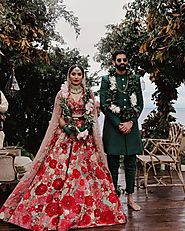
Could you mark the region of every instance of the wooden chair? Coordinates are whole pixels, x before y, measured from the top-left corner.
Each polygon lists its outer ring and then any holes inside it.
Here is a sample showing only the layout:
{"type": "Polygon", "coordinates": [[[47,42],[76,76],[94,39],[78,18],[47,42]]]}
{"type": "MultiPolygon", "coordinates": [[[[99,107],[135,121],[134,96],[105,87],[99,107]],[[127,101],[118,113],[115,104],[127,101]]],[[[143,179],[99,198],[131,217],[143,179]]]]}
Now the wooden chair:
{"type": "Polygon", "coordinates": [[[142,181],[145,189],[146,197],[148,197],[148,187],[167,186],[182,186],[185,193],[185,185],[183,177],[181,170],[181,165],[180,150],[183,134],[183,130],[182,126],[178,123],[172,123],[169,132],[169,139],[152,139],[148,138],[143,140],[144,144],[144,150],[142,154],[137,156],[137,186],[140,187],[142,181]],[[173,177],[174,171],[179,179],[179,183],[173,182],[173,177]],[[166,168],[162,172],[159,168],[162,166],[166,168]],[[144,173],[141,175],[141,167],[144,173]]]}
{"type": "Polygon", "coordinates": [[[12,153],[6,152],[1,152],[0,155],[0,184],[2,183],[6,183],[6,182],[8,183],[13,182],[16,178],[16,170],[14,164],[14,155],[10,154],[12,153]]]}
{"type": "Polygon", "coordinates": [[[5,146],[1,149],[0,150],[0,154],[6,152],[10,153],[15,156],[21,156],[21,154],[22,148],[17,146],[5,146]]]}
{"type": "MultiPolygon", "coordinates": [[[[21,156],[21,148],[16,146],[7,146],[0,149],[0,185],[4,185],[8,187],[8,185],[12,184],[17,182],[17,176],[18,172],[15,165],[15,158],[21,156]]],[[[6,187],[3,188],[6,189],[6,187]]]]}

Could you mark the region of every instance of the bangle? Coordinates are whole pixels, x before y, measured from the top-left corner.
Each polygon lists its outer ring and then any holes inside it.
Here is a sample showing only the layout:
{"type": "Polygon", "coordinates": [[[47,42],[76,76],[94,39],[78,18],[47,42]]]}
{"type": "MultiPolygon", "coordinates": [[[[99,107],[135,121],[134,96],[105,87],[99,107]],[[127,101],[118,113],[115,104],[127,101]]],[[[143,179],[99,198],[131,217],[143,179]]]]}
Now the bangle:
{"type": "Polygon", "coordinates": [[[132,125],[135,123],[131,120],[132,121],[130,121],[132,125]]]}
{"type": "Polygon", "coordinates": [[[63,129],[67,135],[71,135],[72,133],[71,129],[69,129],[69,128],[66,124],[65,126],[64,124],[63,129]]]}
{"type": "Polygon", "coordinates": [[[85,125],[82,125],[79,130],[81,132],[85,131],[86,127],[85,125]]]}

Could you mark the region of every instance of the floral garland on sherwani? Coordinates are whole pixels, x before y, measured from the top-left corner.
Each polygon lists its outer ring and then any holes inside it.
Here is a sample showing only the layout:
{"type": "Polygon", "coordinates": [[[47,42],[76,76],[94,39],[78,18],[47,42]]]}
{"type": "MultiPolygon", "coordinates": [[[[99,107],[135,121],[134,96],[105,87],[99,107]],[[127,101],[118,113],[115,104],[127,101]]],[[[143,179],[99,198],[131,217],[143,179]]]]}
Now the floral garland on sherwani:
{"type": "Polygon", "coordinates": [[[64,126],[69,130],[80,140],[81,139],[86,139],[93,127],[95,120],[93,112],[94,110],[94,104],[91,94],[90,88],[87,87],[84,94],[84,109],[83,118],[85,119],[85,123],[79,128],[76,126],[74,118],[72,116],[72,112],[68,105],[67,101],[70,93],[69,90],[69,85],[67,81],[61,86],[61,94],[62,96],[60,105],[62,109],[62,115],[64,116],[64,120],[67,120],[69,124],[64,126]]]}
{"type": "Polygon", "coordinates": [[[108,90],[108,97],[106,101],[108,104],[108,109],[110,109],[113,113],[118,114],[119,117],[124,121],[128,121],[139,114],[140,108],[137,104],[137,99],[136,92],[137,86],[138,84],[135,76],[130,72],[127,73],[127,83],[124,92],[128,94],[130,99],[130,107],[128,108],[120,108],[117,104],[117,92],[119,91],[116,80],[115,72],[113,73],[110,72],[109,77],[110,84],[110,88],[108,90]]]}

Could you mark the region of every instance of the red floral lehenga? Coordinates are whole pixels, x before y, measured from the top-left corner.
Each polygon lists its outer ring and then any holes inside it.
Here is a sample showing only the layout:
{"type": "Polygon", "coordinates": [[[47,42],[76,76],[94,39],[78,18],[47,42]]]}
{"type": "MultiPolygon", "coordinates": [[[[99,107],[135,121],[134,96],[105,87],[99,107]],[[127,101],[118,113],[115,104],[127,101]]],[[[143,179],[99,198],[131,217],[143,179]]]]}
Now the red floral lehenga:
{"type": "MultiPolygon", "coordinates": [[[[0,211],[0,219],[17,225],[30,230],[39,231],[55,230],[62,231],[77,228],[83,228],[114,225],[118,224],[122,224],[126,222],[126,218],[121,204],[115,192],[110,174],[104,162],[97,154],[98,150],[96,144],[93,134],[89,134],[86,140],[71,139],[58,124],[56,125],[48,143],[40,152],[44,154],[38,159],[34,160],[34,165],[31,171],[16,187],[3,206],[0,211]]],[[[82,103],[79,99],[78,103],[74,101],[70,102],[73,109],[79,112],[82,107],[82,103]]],[[[60,113],[60,109],[59,111],[55,114],[60,113]]]]}

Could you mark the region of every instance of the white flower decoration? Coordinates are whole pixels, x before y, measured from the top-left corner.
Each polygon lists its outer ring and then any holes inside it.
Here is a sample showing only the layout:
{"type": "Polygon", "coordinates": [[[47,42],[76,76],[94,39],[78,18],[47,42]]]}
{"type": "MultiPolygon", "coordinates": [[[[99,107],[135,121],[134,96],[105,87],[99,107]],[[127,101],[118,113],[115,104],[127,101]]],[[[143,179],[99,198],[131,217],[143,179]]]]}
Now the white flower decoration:
{"type": "Polygon", "coordinates": [[[85,107],[86,111],[86,114],[90,114],[93,110],[94,106],[93,101],[92,99],[88,99],[90,100],[86,103],[85,107]]]}
{"type": "Polygon", "coordinates": [[[132,95],[130,97],[131,106],[133,107],[137,106],[137,97],[135,93],[132,93],[132,95]]]}
{"type": "Polygon", "coordinates": [[[110,89],[112,91],[116,89],[116,80],[115,76],[111,76],[110,81],[111,84],[110,89]]]}
{"type": "Polygon", "coordinates": [[[66,99],[66,97],[67,99],[69,95],[68,88],[68,84],[66,80],[64,83],[64,84],[61,85],[62,97],[66,99]]]}
{"type": "Polygon", "coordinates": [[[112,103],[110,107],[109,107],[112,112],[115,113],[120,113],[120,107],[117,106],[113,104],[112,103]]]}
{"type": "Polygon", "coordinates": [[[86,128],[83,132],[79,132],[77,136],[77,139],[80,140],[81,139],[86,140],[87,137],[89,133],[87,129],[86,128]]]}

